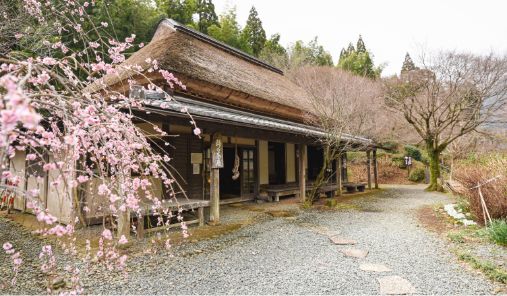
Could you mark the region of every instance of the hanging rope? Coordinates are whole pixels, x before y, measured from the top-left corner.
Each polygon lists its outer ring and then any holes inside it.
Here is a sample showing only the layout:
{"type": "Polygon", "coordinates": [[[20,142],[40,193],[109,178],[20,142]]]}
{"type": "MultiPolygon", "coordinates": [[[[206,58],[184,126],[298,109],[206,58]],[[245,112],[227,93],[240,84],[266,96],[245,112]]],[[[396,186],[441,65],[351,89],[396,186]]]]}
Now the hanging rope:
{"type": "Polygon", "coordinates": [[[238,154],[237,139],[236,137],[235,139],[235,156],[234,165],[232,171],[233,174],[232,177],[233,180],[237,180],[239,178],[240,174],[239,170],[240,162],[240,158],[238,154]]]}

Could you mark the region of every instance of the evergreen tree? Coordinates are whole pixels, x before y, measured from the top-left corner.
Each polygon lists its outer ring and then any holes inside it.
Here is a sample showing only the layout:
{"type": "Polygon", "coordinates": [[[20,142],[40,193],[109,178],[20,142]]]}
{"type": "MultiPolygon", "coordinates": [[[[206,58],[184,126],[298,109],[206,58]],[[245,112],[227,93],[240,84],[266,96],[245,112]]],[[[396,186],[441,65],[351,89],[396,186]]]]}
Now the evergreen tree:
{"type": "Polygon", "coordinates": [[[211,0],[197,0],[196,5],[196,11],[198,15],[199,19],[196,26],[197,30],[205,34],[208,34],[208,29],[212,24],[218,25],[218,18],[216,14],[214,5],[211,0]]]}
{"type": "Polygon", "coordinates": [[[182,24],[193,26],[193,14],[197,12],[196,10],[197,8],[196,4],[197,4],[195,0],[157,0],[157,5],[160,9],[166,13],[167,17],[176,21],[182,24]]]}
{"type": "Polygon", "coordinates": [[[341,52],[340,53],[339,60],[341,60],[345,58],[347,54],[347,50],[346,52],[345,48],[342,48],[341,52]]]}
{"type": "Polygon", "coordinates": [[[355,48],[350,42],[347,49],[342,49],[337,67],[351,72],[357,75],[374,79],[380,77],[382,69],[381,67],[375,67],[371,54],[367,50],[364,42],[361,35],[360,35],[355,48]]]}
{"type": "Polygon", "coordinates": [[[263,48],[263,52],[267,50],[273,52],[277,54],[286,54],[286,49],[279,43],[281,38],[280,34],[276,33],[271,36],[270,39],[266,40],[265,44],[263,48]]]}
{"type": "Polygon", "coordinates": [[[405,58],[402,66],[401,73],[402,73],[418,69],[415,65],[408,52],[407,52],[405,56],[405,58]]]}
{"type": "Polygon", "coordinates": [[[302,41],[298,41],[290,48],[289,52],[291,68],[307,65],[324,66],[332,66],[333,62],[331,54],[325,50],[323,46],[318,44],[318,40],[316,36],[313,40],[306,44],[302,41]]]}
{"type": "Polygon", "coordinates": [[[252,50],[248,42],[243,39],[239,25],[236,18],[236,12],[234,8],[228,11],[220,16],[220,20],[218,24],[211,25],[208,29],[208,34],[212,37],[229,45],[252,55],[252,50]]]}
{"type": "Polygon", "coordinates": [[[242,32],[243,38],[248,43],[251,48],[254,56],[258,56],[262,50],[265,44],[266,40],[266,35],[265,31],[262,26],[262,23],[254,6],[252,6],[245,26],[242,32]]]}
{"type": "Polygon", "coordinates": [[[354,53],[356,51],[352,43],[349,43],[349,45],[346,51],[347,55],[354,53]]]}
{"type": "MultiPolygon", "coordinates": [[[[111,35],[118,40],[123,40],[132,34],[136,35],[136,42],[142,42],[146,43],[150,41],[156,28],[157,22],[164,16],[164,12],[159,9],[159,6],[153,4],[152,0],[117,0],[113,1],[105,0],[96,0],[89,13],[91,20],[96,26],[100,26],[101,22],[105,22],[109,24],[109,30],[111,35]]],[[[87,31],[93,31],[92,28],[83,28],[87,31]]]]}
{"type": "Polygon", "coordinates": [[[271,36],[265,43],[264,47],[260,53],[259,56],[260,59],[271,65],[281,69],[286,69],[288,62],[289,58],[286,50],[280,43],[280,34],[277,33],[271,36]]]}
{"type": "Polygon", "coordinates": [[[356,51],[359,53],[365,53],[367,50],[361,35],[359,35],[359,38],[356,45],[356,51]]]}

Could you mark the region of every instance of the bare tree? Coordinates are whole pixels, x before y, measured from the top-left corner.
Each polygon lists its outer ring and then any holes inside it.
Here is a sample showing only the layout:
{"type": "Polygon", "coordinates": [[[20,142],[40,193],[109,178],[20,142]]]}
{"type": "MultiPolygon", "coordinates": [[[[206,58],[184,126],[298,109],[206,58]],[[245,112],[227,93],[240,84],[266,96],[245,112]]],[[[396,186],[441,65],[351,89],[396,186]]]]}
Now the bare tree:
{"type": "Polygon", "coordinates": [[[324,152],[324,158],[323,165],[318,175],[309,198],[311,202],[317,198],[318,189],[325,183],[330,176],[327,172],[332,165],[333,160],[339,159],[346,150],[363,148],[374,143],[364,137],[371,137],[377,134],[380,126],[376,124],[374,113],[378,113],[379,101],[381,88],[378,82],[365,78],[357,76],[345,71],[331,67],[304,67],[293,71],[289,74],[295,82],[309,93],[309,102],[310,108],[305,120],[310,124],[321,127],[326,135],[315,140],[322,144],[324,152]]]}
{"type": "Polygon", "coordinates": [[[464,53],[448,52],[443,52],[422,60],[423,68],[416,70],[404,72],[401,77],[388,79],[385,84],[386,98],[386,105],[394,111],[402,113],[405,119],[412,127],[426,146],[430,162],[430,183],[428,190],[434,191],[443,189],[438,180],[440,173],[439,160],[442,152],[455,140],[485,125],[493,125],[501,119],[500,115],[504,108],[507,101],[507,59],[492,54],[485,56],[478,56],[464,53]]]}

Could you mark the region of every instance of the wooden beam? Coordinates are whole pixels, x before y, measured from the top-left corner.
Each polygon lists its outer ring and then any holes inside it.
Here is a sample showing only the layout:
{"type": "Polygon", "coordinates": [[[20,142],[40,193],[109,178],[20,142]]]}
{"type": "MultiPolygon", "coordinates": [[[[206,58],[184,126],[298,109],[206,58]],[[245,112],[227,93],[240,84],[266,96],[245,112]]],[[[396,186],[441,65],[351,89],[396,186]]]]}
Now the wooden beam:
{"type": "Polygon", "coordinates": [[[218,225],[220,222],[220,212],[219,214],[220,206],[220,190],[219,171],[219,167],[215,167],[214,164],[218,161],[214,158],[223,157],[223,149],[221,139],[222,136],[221,133],[216,133],[212,135],[211,152],[211,162],[212,164],[210,170],[210,219],[209,223],[212,225],[218,225]],[[217,149],[222,150],[217,152],[217,149]]]}
{"type": "Polygon", "coordinates": [[[373,165],[374,179],[375,189],[377,189],[379,188],[378,179],[378,168],[377,155],[377,151],[375,148],[373,151],[373,165]]]}
{"type": "Polygon", "coordinates": [[[303,144],[299,144],[299,180],[300,196],[302,203],[306,202],[306,177],[307,155],[307,146],[303,144]]]}
{"type": "Polygon", "coordinates": [[[369,150],[366,151],[367,157],[367,165],[368,183],[368,189],[372,189],[371,171],[371,151],[369,150]]]}

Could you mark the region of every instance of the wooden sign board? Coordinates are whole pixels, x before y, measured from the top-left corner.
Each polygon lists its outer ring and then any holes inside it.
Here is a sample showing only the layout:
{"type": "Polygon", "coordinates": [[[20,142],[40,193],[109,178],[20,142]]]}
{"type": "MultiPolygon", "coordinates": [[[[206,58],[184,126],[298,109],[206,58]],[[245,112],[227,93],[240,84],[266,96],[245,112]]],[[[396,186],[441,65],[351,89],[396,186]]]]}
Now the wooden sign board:
{"type": "Polygon", "coordinates": [[[212,169],[216,169],[223,168],[224,164],[223,159],[223,145],[222,141],[221,136],[220,134],[215,134],[213,138],[213,140],[211,144],[211,167],[212,169]]]}
{"type": "Polygon", "coordinates": [[[193,166],[193,174],[195,175],[199,175],[200,173],[200,164],[195,164],[195,163],[191,166],[193,166]]]}
{"type": "Polygon", "coordinates": [[[203,162],[203,157],[202,153],[191,153],[191,164],[202,164],[203,162]]]}

